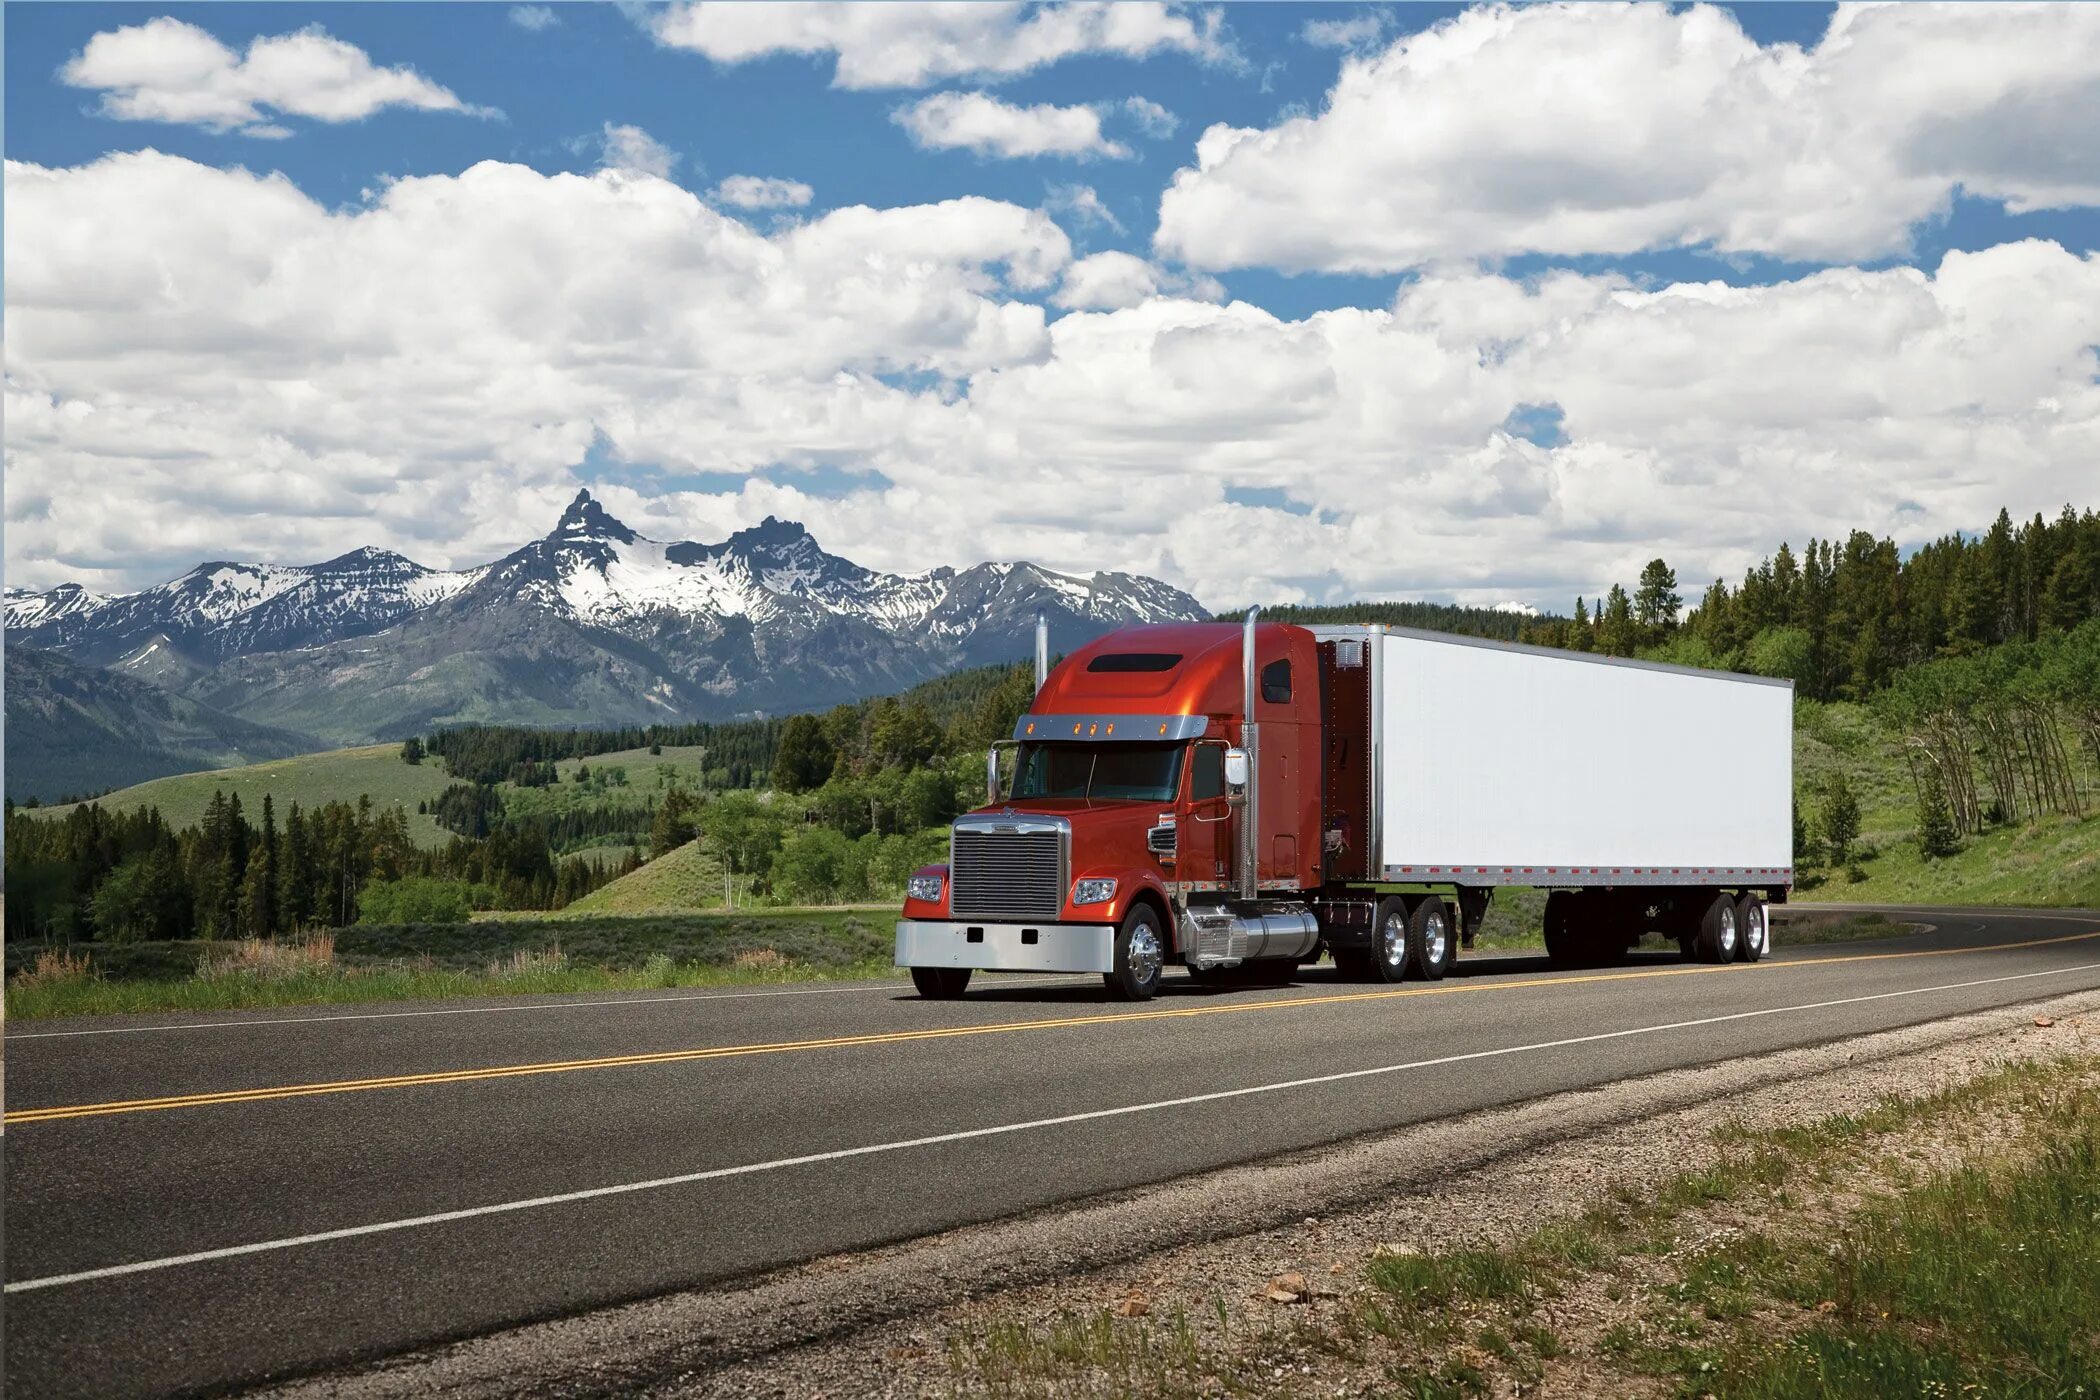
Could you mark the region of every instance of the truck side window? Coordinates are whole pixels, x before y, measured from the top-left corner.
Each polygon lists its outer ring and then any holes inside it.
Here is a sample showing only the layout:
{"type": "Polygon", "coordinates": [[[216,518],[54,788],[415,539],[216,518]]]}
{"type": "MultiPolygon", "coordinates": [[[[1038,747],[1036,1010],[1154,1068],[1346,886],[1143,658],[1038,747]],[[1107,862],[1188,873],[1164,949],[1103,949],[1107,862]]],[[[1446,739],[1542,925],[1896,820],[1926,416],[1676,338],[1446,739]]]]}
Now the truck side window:
{"type": "Polygon", "coordinates": [[[1225,797],[1223,765],[1223,748],[1217,744],[1199,744],[1196,749],[1190,783],[1190,799],[1197,802],[1225,797]]]}
{"type": "Polygon", "coordinates": [[[1260,673],[1262,698],[1265,702],[1275,704],[1289,703],[1291,696],[1291,672],[1289,659],[1282,659],[1265,666],[1260,673]]]}

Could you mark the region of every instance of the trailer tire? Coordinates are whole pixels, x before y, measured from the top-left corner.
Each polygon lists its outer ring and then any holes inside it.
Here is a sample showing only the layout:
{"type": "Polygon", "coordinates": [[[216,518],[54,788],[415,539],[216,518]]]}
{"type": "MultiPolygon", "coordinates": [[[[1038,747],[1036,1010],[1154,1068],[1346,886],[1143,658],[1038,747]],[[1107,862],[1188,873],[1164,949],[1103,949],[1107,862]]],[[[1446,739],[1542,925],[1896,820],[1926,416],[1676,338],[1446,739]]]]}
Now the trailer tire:
{"type": "Polygon", "coordinates": [[[1543,937],[1549,961],[1554,968],[1580,967],[1585,950],[1576,892],[1568,890],[1554,890],[1548,893],[1543,916],[1543,937]]]}
{"type": "Polygon", "coordinates": [[[1414,949],[1412,921],[1407,901],[1398,896],[1388,896],[1380,901],[1377,907],[1370,954],[1370,973],[1373,980],[1396,984],[1404,979],[1414,961],[1414,949]]]}
{"type": "Polygon", "coordinates": [[[933,1000],[957,999],[962,996],[972,976],[972,968],[912,967],[911,974],[913,984],[922,998],[933,1000]]]}
{"type": "Polygon", "coordinates": [[[1158,992],[1163,974],[1166,946],[1157,916],[1149,905],[1141,903],[1133,906],[1121,922],[1114,943],[1114,970],[1103,974],[1104,984],[1113,998],[1130,1001],[1149,1000],[1158,992]]]}
{"type": "Polygon", "coordinates": [[[1410,960],[1419,975],[1428,980],[1439,980],[1446,976],[1456,962],[1457,940],[1448,907],[1439,895],[1422,896],[1415,902],[1408,918],[1408,941],[1410,960]]]}
{"type": "Polygon", "coordinates": [[[1754,892],[1746,892],[1738,899],[1738,959],[1744,962],[1758,962],[1769,949],[1769,918],[1767,909],[1761,896],[1754,892]]]}
{"type": "Polygon", "coordinates": [[[1626,962],[1632,946],[1624,930],[1631,912],[1626,901],[1606,891],[1592,890],[1579,895],[1576,907],[1583,940],[1589,945],[1588,965],[1596,967],[1620,966],[1626,962]]]}
{"type": "Polygon", "coordinates": [[[1709,963],[1725,963],[1734,960],[1740,943],[1740,926],[1736,902],[1725,893],[1715,892],[1701,917],[1694,944],[1698,960],[1709,963]]]}

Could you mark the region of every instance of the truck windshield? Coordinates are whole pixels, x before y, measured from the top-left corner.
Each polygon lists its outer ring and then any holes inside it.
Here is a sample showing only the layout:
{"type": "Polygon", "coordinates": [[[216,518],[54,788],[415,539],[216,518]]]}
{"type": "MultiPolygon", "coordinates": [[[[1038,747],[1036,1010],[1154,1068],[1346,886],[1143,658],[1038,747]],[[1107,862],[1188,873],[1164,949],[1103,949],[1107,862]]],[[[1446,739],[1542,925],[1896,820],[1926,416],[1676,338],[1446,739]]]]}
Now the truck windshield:
{"type": "Polygon", "coordinates": [[[1170,801],[1177,795],[1185,745],[1116,743],[1104,745],[1024,743],[1019,750],[1012,796],[1016,798],[1090,798],[1100,800],[1170,801]]]}

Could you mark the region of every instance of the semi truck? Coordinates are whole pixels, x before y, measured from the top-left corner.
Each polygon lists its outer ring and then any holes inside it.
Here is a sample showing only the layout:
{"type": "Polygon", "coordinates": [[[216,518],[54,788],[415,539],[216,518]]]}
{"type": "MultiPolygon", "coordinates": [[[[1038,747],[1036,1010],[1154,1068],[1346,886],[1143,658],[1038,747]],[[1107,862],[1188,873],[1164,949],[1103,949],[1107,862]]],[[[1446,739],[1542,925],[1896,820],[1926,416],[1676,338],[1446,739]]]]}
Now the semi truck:
{"type": "Polygon", "coordinates": [[[1309,626],[1264,622],[1255,609],[1241,622],[1136,626],[1102,635],[1049,668],[1046,631],[1037,624],[1035,697],[1011,735],[987,754],[987,803],[953,822],[948,861],[913,874],[895,936],[896,960],[928,999],[962,996],[974,971],[1100,974],[1113,997],[1150,999],[1172,963],[1204,982],[1282,983],[1325,953],[1345,979],[1442,979],[1474,941],[1495,890],[1543,887],[1545,952],[1557,968],[1616,964],[1647,934],[1675,942],[1687,960],[1758,960],[1770,946],[1769,904],[1784,902],[1792,885],[1792,688],[1786,681],[1386,626],[1309,626]]]}

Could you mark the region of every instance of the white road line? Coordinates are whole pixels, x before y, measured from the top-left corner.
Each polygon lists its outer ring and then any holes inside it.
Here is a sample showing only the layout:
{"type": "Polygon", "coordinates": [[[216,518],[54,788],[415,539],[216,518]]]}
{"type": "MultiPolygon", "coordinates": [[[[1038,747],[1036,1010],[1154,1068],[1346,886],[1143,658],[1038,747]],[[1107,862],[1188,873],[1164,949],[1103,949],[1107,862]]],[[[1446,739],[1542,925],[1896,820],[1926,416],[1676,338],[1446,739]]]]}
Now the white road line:
{"type": "Polygon", "coordinates": [[[1305,1088],[1510,1055],[1530,1053],[1797,1012],[1805,1012],[2100,969],[2100,961],[2068,967],[1755,1010],[1438,1057],[1128,1105],[853,1147],[429,1214],[6,1283],[3,1292],[13,1294],[384,1233],[831,1162],[1305,1088]]]}
{"type": "MultiPolygon", "coordinates": [[[[700,993],[668,996],[616,998],[497,1006],[455,1007],[369,1013],[348,1013],[271,1018],[228,1019],[223,1021],[45,1031],[7,1032],[5,1041],[256,1027],[389,1019],[607,1007],[644,1006],[714,1000],[810,995],[907,991],[910,983],[901,981],[836,987],[806,987],[700,993]]],[[[1085,985],[1063,978],[1014,977],[976,981],[977,986],[1028,984],[1047,987],[1085,985]]]]}

